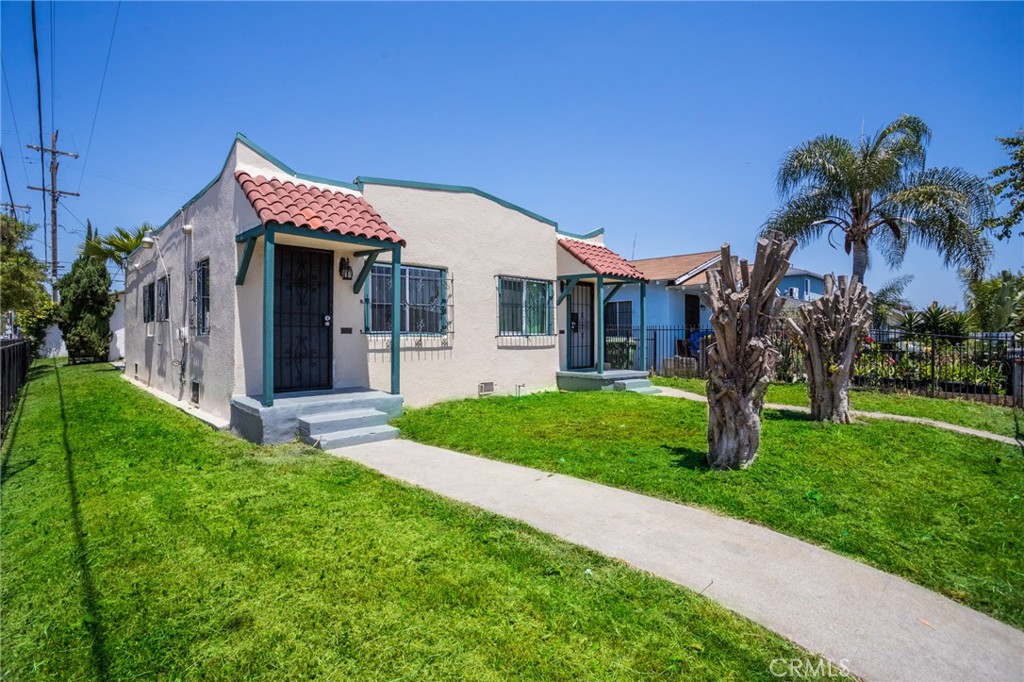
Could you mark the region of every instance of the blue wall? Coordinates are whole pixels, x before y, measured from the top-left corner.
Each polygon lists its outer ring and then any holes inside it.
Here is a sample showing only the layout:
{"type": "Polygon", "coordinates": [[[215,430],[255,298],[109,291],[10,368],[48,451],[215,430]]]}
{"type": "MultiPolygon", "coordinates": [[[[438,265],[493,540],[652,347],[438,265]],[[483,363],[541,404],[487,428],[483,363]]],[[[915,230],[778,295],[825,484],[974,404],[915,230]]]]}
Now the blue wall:
{"type": "MultiPolygon", "coordinates": [[[[655,283],[649,283],[647,289],[647,323],[649,327],[662,326],[683,326],[689,322],[684,319],[684,292],[678,289],[669,289],[665,284],[655,283]]],[[[639,285],[625,285],[612,297],[611,301],[632,301],[632,326],[639,327],[640,323],[639,285]]],[[[709,311],[701,310],[701,327],[707,326],[709,311]]]]}
{"type": "Polygon", "coordinates": [[[810,293],[820,297],[824,292],[823,279],[813,274],[801,274],[799,275],[788,275],[783,278],[779,286],[780,292],[784,295],[788,295],[789,289],[794,287],[799,290],[799,300],[804,301],[809,300],[806,294],[810,293]]]}

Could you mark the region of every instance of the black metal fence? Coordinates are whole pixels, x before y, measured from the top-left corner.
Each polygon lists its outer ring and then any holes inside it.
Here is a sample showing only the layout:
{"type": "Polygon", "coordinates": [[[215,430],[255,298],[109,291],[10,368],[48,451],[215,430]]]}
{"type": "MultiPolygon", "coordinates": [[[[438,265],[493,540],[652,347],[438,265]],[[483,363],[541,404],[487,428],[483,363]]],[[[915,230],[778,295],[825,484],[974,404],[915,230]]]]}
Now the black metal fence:
{"type": "MultiPolygon", "coordinates": [[[[855,362],[854,385],[886,390],[895,390],[936,397],[965,398],[993,404],[1024,406],[1024,342],[1010,333],[977,333],[961,336],[913,333],[890,329],[878,329],[869,331],[855,362]]],[[[605,359],[613,369],[650,370],[661,376],[704,377],[707,369],[707,347],[714,341],[711,329],[658,326],[647,328],[647,367],[640,367],[640,328],[606,327],[605,359]]],[[[776,379],[780,381],[799,381],[804,379],[803,351],[781,327],[774,332],[774,342],[781,355],[776,367],[776,379]]]]}
{"type": "Polygon", "coordinates": [[[0,341],[0,424],[4,429],[12,413],[18,391],[24,381],[31,363],[31,350],[30,343],[25,340],[13,340],[5,339],[0,341]]]}

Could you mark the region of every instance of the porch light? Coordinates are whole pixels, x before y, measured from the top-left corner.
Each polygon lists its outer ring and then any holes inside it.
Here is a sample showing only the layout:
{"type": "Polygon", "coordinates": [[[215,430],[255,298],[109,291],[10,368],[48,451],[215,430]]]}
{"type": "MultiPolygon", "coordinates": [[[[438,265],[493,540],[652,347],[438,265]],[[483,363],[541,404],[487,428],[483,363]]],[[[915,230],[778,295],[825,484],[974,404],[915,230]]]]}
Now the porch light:
{"type": "Polygon", "coordinates": [[[339,274],[343,280],[349,281],[353,279],[353,271],[349,258],[342,257],[339,262],[339,274]]]}
{"type": "Polygon", "coordinates": [[[146,230],[145,235],[141,241],[142,248],[151,249],[155,246],[155,239],[153,235],[153,231],[151,229],[146,230]]]}

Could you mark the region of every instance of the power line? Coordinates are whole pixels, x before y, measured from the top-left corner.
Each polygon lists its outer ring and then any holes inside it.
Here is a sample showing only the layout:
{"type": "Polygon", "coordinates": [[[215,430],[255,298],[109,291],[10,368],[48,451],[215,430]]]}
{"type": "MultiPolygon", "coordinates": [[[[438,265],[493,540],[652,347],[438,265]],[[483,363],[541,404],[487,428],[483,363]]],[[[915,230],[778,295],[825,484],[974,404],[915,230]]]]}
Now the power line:
{"type": "Polygon", "coordinates": [[[70,210],[66,204],[62,203],[61,202],[60,207],[62,208],[78,222],[82,227],[86,227],[86,225],[75,213],[70,210]]]}
{"type": "MultiPolygon", "coordinates": [[[[41,91],[41,81],[39,63],[39,53],[36,12],[36,0],[31,0],[31,18],[35,67],[37,98],[38,125],[40,145],[40,166],[42,195],[45,207],[45,173],[44,154],[42,149],[43,141],[43,121],[41,91]]],[[[46,238],[47,232],[46,215],[44,210],[43,218],[44,255],[45,254],[46,238]]]]}
{"type": "MultiPolygon", "coordinates": [[[[6,70],[4,65],[0,62],[0,69],[2,69],[2,77],[7,96],[8,108],[10,111],[14,125],[19,152],[23,147],[20,137],[20,131],[17,122],[9,84],[9,80],[6,74],[6,70]]],[[[26,184],[29,182],[27,170],[23,153],[19,153],[19,158],[21,161],[26,184]]]]}
{"type": "Polygon", "coordinates": [[[56,129],[55,108],[56,57],[55,18],[55,0],[50,0],[50,73],[51,95],[51,129],[56,129]]]}
{"type": "Polygon", "coordinates": [[[102,98],[108,68],[121,5],[121,1],[119,0],[117,6],[110,38],[103,72],[93,119],[88,140],[86,152],[83,159],[82,172],[78,188],[79,192],[85,176],[85,171],[88,161],[95,127],[102,98]]]}

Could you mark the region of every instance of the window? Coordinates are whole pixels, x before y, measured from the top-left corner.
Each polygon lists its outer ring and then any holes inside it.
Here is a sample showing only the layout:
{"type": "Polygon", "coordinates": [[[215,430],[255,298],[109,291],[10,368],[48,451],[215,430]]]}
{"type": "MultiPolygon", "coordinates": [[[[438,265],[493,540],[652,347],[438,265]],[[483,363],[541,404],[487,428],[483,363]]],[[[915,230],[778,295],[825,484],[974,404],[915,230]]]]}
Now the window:
{"type": "Polygon", "coordinates": [[[196,307],[195,320],[197,336],[208,336],[210,332],[210,286],[209,259],[205,258],[199,261],[196,266],[196,288],[195,297],[196,307]]]}
{"type": "MultiPolygon", "coordinates": [[[[400,329],[401,333],[426,334],[447,334],[446,270],[411,266],[402,266],[400,276],[401,296],[400,329]]],[[[372,333],[390,332],[392,328],[392,266],[388,264],[374,264],[371,270],[367,301],[367,332],[372,333]]]]}
{"type": "Polygon", "coordinates": [[[169,278],[166,276],[157,280],[156,285],[156,321],[165,321],[169,319],[169,278]]]}
{"type": "Polygon", "coordinates": [[[632,328],[632,301],[618,301],[605,304],[604,316],[605,324],[605,334],[610,337],[631,336],[632,328]]]}
{"type": "Polygon", "coordinates": [[[154,319],[154,283],[150,283],[143,286],[142,296],[143,300],[143,322],[152,322],[154,319]]]}
{"type": "Polygon", "coordinates": [[[553,333],[552,282],[500,276],[498,279],[499,335],[504,336],[529,335],[549,335],[553,333]]]}

